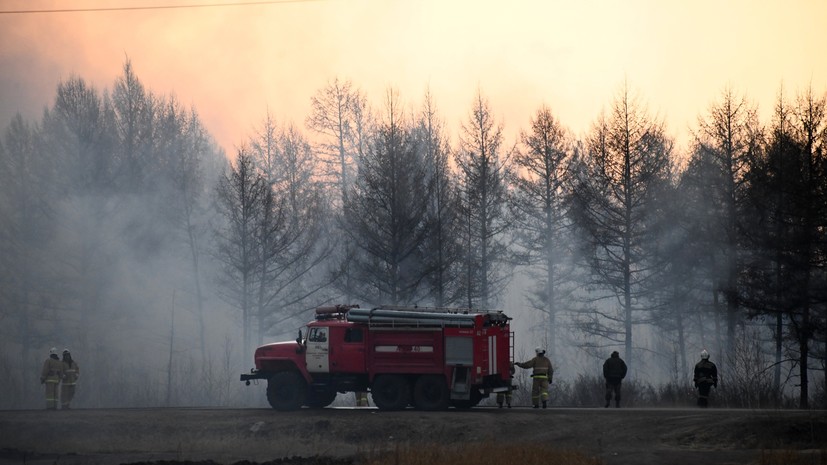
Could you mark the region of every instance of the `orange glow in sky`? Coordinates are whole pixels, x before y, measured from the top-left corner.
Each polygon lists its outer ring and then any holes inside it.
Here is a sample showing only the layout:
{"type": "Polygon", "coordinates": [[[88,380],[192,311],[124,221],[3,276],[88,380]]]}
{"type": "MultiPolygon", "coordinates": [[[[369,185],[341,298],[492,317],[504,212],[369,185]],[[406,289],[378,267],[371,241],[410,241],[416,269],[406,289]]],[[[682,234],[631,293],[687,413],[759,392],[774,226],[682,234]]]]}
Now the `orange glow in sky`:
{"type": "MultiPolygon", "coordinates": [[[[811,85],[818,96],[827,91],[827,2],[816,0],[674,0],[574,1],[398,0],[302,0],[273,4],[192,8],[61,13],[0,14],[0,129],[5,129],[16,111],[32,122],[39,121],[43,107],[51,105],[58,82],[76,74],[101,90],[111,89],[128,56],[142,83],[156,94],[174,94],[183,104],[195,106],[209,131],[231,156],[269,111],[281,122],[294,122],[303,127],[313,94],[334,78],[347,79],[366,92],[372,105],[379,105],[388,86],[397,89],[404,103],[417,109],[428,87],[455,140],[460,121],[465,121],[478,88],[503,123],[509,147],[542,103],[548,105],[556,116],[577,135],[582,135],[625,82],[647,103],[651,114],[663,117],[681,149],[697,119],[728,85],[758,104],[766,124],[781,86],[789,97],[811,85]]],[[[230,3],[234,0],[76,0],[70,1],[0,0],[0,11],[230,3]]]]}

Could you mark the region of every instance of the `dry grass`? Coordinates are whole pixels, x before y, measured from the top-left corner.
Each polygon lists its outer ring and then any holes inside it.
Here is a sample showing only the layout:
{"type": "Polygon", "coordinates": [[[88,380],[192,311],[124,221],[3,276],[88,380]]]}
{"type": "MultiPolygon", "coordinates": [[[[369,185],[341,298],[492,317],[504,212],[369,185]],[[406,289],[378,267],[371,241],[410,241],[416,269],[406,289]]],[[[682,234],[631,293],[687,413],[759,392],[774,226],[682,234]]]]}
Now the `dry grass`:
{"type": "Polygon", "coordinates": [[[813,449],[809,450],[766,450],[762,451],[758,465],[827,465],[827,449],[813,449]]]}
{"type": "Polygon", "coordinates": [[[359,462],[365,465],[500,465],[508,463],[517,463],[521,465],[603,465],[603,461],[577,451],[553,448],[540,444],[524,443],[518,444],[492,442],[452,445],[433,444],[399,445],[392,451],[372,451],[364,455],[364,460],[359,462]]]}

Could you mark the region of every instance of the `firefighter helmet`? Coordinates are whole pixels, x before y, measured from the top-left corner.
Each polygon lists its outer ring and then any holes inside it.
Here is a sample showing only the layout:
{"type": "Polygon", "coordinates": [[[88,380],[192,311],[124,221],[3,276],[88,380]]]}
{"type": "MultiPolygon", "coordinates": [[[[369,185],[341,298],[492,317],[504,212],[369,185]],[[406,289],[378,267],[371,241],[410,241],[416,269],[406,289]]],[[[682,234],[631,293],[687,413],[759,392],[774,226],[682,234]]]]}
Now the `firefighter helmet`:
{"type": "Polygon", "coordinates": [[[49,352],[51,356],[52,355],[57,355],[57,351],[56,347],[52,347],[49,352]]]}
{"type": "Polygon", "coordinates": [[[538,346],[535,349],[535,353],[538,355],[544,355],[545,351],[542,347],[538,346]]]}
{"type": "Polygon", "coordinates": [[[71,355],[69,349],[67,348],[66,347],[63,351],[63,355],[71,355]]]}
{"type": "Polygon", "coordinates": [[[701,359],[707,360],[708,358],[709,360],[709,353],[704,348],[701,353],[701,359]]]}

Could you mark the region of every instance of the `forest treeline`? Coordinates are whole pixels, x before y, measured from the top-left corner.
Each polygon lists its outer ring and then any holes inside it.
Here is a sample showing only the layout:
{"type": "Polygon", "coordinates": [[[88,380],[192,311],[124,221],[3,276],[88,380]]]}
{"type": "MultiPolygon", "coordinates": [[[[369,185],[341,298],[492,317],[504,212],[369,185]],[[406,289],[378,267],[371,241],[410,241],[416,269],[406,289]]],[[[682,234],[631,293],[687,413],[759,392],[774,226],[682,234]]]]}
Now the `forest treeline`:
{"type": "Polygon", "coordinates": [[[54,99],[38,122],[15,117],[0,137],[0,362],[1,409],[40,406],[39,367],[51,346],[70,348],[80,364],[79,403],[91,406],[238,405],[248,402],[237,377],[252,366],[252,349],[261,342],[292,338],[317,305],[340,303],[502,308],[508,295],[516,295],[522,318],[531,318],[536,329],[519,337],[546,348],[554,362],[568,366],[567,390],[579,377],[594,385],[593,370],[612,350],[619,349],[637,389],[649,381],[657,389],[690,391],[691,370],[702,348],[712,352],[721,372],[720,397],[729,406],[827,406],[827,283],[827,94],[808,87],[792,96],[779,89],[771,121],[760,121],[757,106],[735,89],[725,88],[691,129],[691,143],[681,148],[634,88],[625,82],[583,136],[575,136],[547,105],[513,125],[522,127],[516,141],[506,141],[496,109],[479,89],[456,133],[450,134],[433,94],[410,106],[393,88],[371,99],[352,82],[335,78],[309,98],[309,117],[299,123],[268,112],[229,158],[217,145],[192,107],[146,89],[128,59],[111,89],[98,89],[77,75],[58,83],[54,99]]]}

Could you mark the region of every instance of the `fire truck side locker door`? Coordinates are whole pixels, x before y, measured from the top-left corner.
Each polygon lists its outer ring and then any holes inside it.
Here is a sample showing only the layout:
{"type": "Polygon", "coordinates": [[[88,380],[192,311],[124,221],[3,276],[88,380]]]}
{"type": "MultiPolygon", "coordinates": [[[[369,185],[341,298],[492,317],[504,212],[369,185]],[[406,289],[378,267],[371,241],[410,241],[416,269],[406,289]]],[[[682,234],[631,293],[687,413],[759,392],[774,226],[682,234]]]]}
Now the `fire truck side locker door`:
{"type": "Polygon", "coordinates": [[[445,363],[449,366],[453,366],[450,389],[450,395],[451,399],[470,399],[470,388],[472,383],[473,351],[473,341],[472,337],[455,336],[445,336],[445,363]]]}

